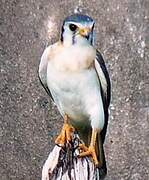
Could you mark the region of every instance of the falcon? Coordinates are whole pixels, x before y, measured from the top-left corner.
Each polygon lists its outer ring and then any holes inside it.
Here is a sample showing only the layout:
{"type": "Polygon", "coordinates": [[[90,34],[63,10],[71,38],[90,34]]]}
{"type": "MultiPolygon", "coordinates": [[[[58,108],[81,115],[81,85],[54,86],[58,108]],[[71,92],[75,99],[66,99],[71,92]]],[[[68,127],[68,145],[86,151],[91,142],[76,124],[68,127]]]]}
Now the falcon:
{"type": "Polygon", "coordinates": [[[64,147],[65,143],[71,141],[73,131],[76,130],[83,142],[80,146],[81,151],[78,157],[91,156],[95,165],[102,169],[104,175],[107,172],[106,163],[103,146],[105,138],[108,122],[108,110],[110,102],[111,87],[109,75],[102,56],[98,50],[94,46],[94,28],[95,22],[90,16],[79,14],[75,14],[66,18],[63,22],[59,41],[45,49],[41,58],[39,69],[39,77],[43,86],[56,105],[60,113],[64,119],[64,123],[61,132],[54,142],[64,147]]]}

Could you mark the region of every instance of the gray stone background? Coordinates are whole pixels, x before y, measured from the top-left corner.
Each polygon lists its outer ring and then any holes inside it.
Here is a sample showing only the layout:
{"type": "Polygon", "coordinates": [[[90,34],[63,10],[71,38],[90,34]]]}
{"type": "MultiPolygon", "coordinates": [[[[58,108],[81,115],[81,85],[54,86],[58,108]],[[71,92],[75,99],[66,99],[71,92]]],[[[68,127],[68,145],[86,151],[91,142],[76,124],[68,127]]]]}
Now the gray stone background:
{"type": "Polygon", "coordinates": [[[72,14],[77,7],[81,8],[83,13],[88,14],[96,20],[96,46],[102,53],[107,64],[112,82],[112,97],[110,121],[105,146],[106,156],[108,168],[108,175],[106,180],[149,180],[149,85],[149,64],[148,60],[149,56],[149,0],[86,0],[82,1],[64,0],[0,0],[0,100],[0,180],[34,180],[41,179],[41,170],[42,166],[54,144],[54,140],[62,125],[62,120],[56,108],[51,102],[49,98],[39,82],[37,72],[40,58],[45,47],[49,44],[53,43],[58,40],[60,27],[64,18],[68,15],[72,14]]]}

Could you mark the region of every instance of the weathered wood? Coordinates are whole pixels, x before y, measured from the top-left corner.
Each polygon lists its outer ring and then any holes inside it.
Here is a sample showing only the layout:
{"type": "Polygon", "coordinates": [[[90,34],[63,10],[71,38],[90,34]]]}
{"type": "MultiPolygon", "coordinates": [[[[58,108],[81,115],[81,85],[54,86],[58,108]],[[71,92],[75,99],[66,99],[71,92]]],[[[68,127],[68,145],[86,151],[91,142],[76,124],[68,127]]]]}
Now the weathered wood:
{"type": "Polygon", "coordinates": [[[54,147],[53,151],[49,154],[48,158],[45,163],[43,167],[42,174],[42,180],[100,180],[99,173],[100,170],[97,168],[95,166],[91,160],[91,159],[87,157],[81,158],[78,157],[79,151],[78,147],[79,147],[80,140],[77,134],[74,134],[72,140],[72,142],[68,143],[65,144],[65,147],[61,147],[57,145],[54,147]]]}

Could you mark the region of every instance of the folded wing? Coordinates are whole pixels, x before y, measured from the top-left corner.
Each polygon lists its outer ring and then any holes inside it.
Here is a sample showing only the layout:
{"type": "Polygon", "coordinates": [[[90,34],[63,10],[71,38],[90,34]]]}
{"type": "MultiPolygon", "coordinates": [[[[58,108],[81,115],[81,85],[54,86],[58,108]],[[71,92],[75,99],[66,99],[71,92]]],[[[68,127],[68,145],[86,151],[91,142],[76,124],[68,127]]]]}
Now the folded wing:
{"type": "Polygon", "coordinates": [[[53,101],[54,101],[54,100],[50,91],[47,85],[47,67],[49,58],[49,54],[51,49],[51,46],[47,47],[44,51],[42,56],[41,59],[39,67],[39,73],[38,71],[39,75],[39,78],[42,85],[46,91],[53,101]]]}
{"type": "Polygon", "coordinates": [[[105,124],[103,129],[101,133],[102,144],[103,143],[104,143],[106,133],[108,122],[109,113],[108,110],[110,104],[111,94],[111,85],[109,75],[103,58],[99,51],[96,52],[95,67],[96,71],[98,76],[101,87],[102,98],[103,102],[105,118],[105,124]]]}

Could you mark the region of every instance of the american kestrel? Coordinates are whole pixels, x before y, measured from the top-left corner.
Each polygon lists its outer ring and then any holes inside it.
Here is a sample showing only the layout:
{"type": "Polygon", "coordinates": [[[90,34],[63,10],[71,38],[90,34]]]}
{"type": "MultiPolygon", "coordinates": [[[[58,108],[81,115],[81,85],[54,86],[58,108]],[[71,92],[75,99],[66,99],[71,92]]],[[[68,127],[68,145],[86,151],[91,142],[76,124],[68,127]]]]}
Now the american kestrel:
{"type": "Polygon", "coordinates": [[[55,142],[63,146],[66,142],[70,142],[72,133],[75,129],[84,143],[79,145],[82,150],[79,156],[81,157],[86,156],[92,156],[94,163],[102,169],[106,175],[106,163],[104,153],[103,145],[105,138],[108,121],[108,110],[110,102],[110,97],[111,91],[110,80],[108,72],[103,59],[99,51],[96,50],[94,46],[94,21],[90,16],[79,14],[75,14],[66,18],[63,23],[61,33],[60,40],[54,44],[46,48],[41,58],[41,61],[39,67],[39,76],[43,86],[57,106],[58,109],[64,119],[64,124],[61,132],[55,142]]]}

